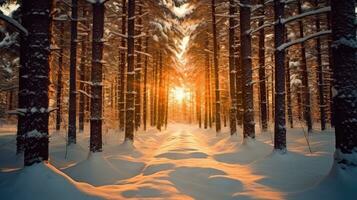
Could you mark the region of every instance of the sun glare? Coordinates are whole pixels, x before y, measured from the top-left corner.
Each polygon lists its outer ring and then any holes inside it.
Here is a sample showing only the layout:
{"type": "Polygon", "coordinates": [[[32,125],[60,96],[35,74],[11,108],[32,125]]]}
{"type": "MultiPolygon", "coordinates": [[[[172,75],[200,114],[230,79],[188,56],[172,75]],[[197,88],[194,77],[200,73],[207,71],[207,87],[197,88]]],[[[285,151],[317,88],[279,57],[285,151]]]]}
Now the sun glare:
{"type": "Polygon", "coordinates": [[[185,89],[181,87],[176,87],[172,89],[172,95],[175,100],[180,102],[184,100],[185,99],[189,98],[189,94],[186,90],[185,92],[185,89]]]}

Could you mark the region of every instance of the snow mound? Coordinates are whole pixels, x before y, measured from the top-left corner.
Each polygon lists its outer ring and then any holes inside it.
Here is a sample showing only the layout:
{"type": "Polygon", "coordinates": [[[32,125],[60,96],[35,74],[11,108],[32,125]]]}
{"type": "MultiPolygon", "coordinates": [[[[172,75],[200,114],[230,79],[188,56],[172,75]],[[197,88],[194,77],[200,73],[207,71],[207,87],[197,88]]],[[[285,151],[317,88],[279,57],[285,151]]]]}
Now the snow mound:
{"type": "Polygon", "coordinates": [[[105,157],[103,153],[93,153],[88,156],[88,159],[77,164],[64,170],[65,173],[72,177],[75,181],[85,182],[95,186],[100,186],[114,184],[121,180],[133,177],[141,173],[141,172],[144,167],[144,163],[136,162],[125,159],[122,159],[118,157],[105,157]]]}
{"type": "MultiPolygon", "coordinates": [[[[45,200],[82,199],[80,200],[100,199],[93,194],[90,194],[82,189],[80,189],[81,185],[75,182],[65,174],[58,170],[50,164],[41,163],[28,167],[26,167],[20,170],[7,174],[0,182],[0,191],[2,199],[13,200],[17,200],[19,199],[23,200],[32,199],[41,200],[45,200]]],[[[85,184],[82,185],[85,187],[85,184]]]]}

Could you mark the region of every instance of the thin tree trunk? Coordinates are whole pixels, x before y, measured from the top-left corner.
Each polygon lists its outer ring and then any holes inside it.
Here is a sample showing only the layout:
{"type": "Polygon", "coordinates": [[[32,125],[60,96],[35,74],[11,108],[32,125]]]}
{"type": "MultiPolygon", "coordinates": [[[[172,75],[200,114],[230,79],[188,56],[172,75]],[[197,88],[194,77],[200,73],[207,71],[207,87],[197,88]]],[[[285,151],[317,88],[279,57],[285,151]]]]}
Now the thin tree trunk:
{"type": "MultiPolygon", "coordinates": [[[[209,54],[206,50],[205,55],[205,62],[206,60],[205,67],[205,105],[204,122],[204,128],[207,129],[208,127],[209,110],[209,106],[210,100],[209,102],[210,94],[209,96],[210,92],[209,77],[210,76],[209,69],[210,71],[209,67],[210,63],[209,62],[209,54]]],[[[206,40],[205,47],[207,50],[209,44],[208,40],[206,40]]]]}
{"type": "Polygon", "coordinates": [[[77,102],[76,98],[77,94],[76,81],[77,64],[76,66],[77,58],[77,34],[78,12],[78,5],[77,0],[72,0],[71,9],[71,34],[70,57],[70,78],[69,95],[69,99],[68,122],[68,145],[77,143],[76,142],[76,128],[77,102]]]}
{"type": "Polygon", "coordinates": [[[219,71],[218,50],[217,33],[216,14],[215,7],[216,9],[215,0],[212,0],[211,6],[212,22],[213,45],[213,52],[214,54],[213,59],[214,69],[215,89],[215,119],[216,131],[217,133],[221,131],[221,107],[219,78],[219,71]]]}
{"type": "MultiPolygon", "coordinates": [[[[288,50],[286,50],[286,55],[288,55],[288,56],[285,57],[285,61],[286,77],[286,91],[287,91],[286,95],[287,105],[288,119],[290,126],[290,128],[293,128],[293,120],[292,109],[291,92],[291,86],[290,73],[290,69],[289,58],[288,50]]],[[[285,29],[285,42],[286,42],[290,41],[288,40],[287,29],[285,29]]]]}
{"type": "Polygon", "coordinates": [[[281,20],[284,18],[284,2],[278,0],[274,0],[274,19],[277,23],[274,25],[275,51],[275,115],[274,120],[275,118],[274,135],[274,149],[282,152],[280,153],[286,153],[286,130],[285,123],[286,125],[285,118],[285,66],[284,64],[285,54],[284,50],[279,51],[277,48],[284,43],[284,32],[285,30],[284,25],[281,20]]]}
{"type": "Polygon", "coordinates": [[[90,152],[102,152],[102,135],[103,101],[103,64],[103,43],[104,23],[104,19],[105,7],[104,3],[94,3],[93,6],[93,17],[92,54],[92,66],[91,75],[92,85],[91,89],[92,95],[91,109],[90,130],[90,152]]]}
{"type": "Polygon", "coordinates": [[[236,50],[234,46],[235,46],[235,31],[234,27],[237,25],[235,17],[233,18],[237,11],[236,6],[234,0],[230,0],[229,15],[230,16],[229,21],[229,67],[230,89],[230,97],[231,101],[230,116],[230,127],[231,135],[233,135],[237,133],[237,125],[236,121],[237,115],[237,105],[236,86],[236,71],[235,56],[235,52],[236,50]]]}
{"type": "Polygon", "coordinates": [[[356,104],[357,100],[357,61],[356,56],[357,50],[356,46],[357,42],[356,40],[355,11],[356,1],[347,1],[331,0],[331,17],[332,37],[333,75],[334,82],[333,85],[333,105],[335,128],[336,143],[335,161],[346,173],[350,171],[346,167],[356,168],[357,164],[355,157],[357,145],[357,136],[356,132],[357,128],[356,118],[357,108],[356,104]]]}
{"type": "MultiPolygon", "coordinates": [[[[260,105],[260,111],[261,125],[262,131],[267,131],[268,126],[267,121],[267,100],[266,89],[265,60],[265,31],[266,30],[262,29],[259,32],[259,77],[260,105]]],[[[259,21],[259,26],[261,26],[264,24],[264,20],[262,17],[259,21]]],[[[263,7],[261,13],[261,15],[265,15],[264,6],[263,7]]],[[[264,4],[264,0],[261,0],[260,3],[264,4]]]]}
{"type": "Polygon", "coordinates": [[[250,137],[251,138],[255,138],[255,125],[254,121],[253,100],[253,93],[252,72],[251,49],[251,34],[249,33],[250,27],[250,17],[251,13],[250,8],[251,0],[240,0],[240,3],[245,6],[240,6],[240,24],[241,32],[240,36],[241,42],[241,62],[243,78],[243,107],[244,111],[243,120],[243,132],[244,138],[250,137]]]}
{"type": "MultiPolygon", "coordinates": [[[[119,101],[118,105],[119,111],[119,128],[120,130],[124,130],[125,124],[125,82],[126,60],[126,56],[125,51],[121,50],[120,49],[120,54],[119,77],[120,84],[119,85],[119,101]]],[[[127,9],[126,0],[122,0],[122,10],[121,29],[121,33],[126,36],[126,31],[127,9]]],[[[126,46],[126,39],[122,37],[121,42],[121,46],[124,47],[126,46]]]]}
{"type": "MultiPolygon", "coordinates": [[[[87,40],[88,36],[84,36],[82,37],[81,46],[81,51],[80,70],[80,79],[81,81],[79,85],[79,89],[82,91],[84,91],[85,90],[83,81],[86,81],[85,72],[87,69],[86,60],[88,55],[87,52],[87,40]]],[[[79,106],[79,130],[81,133],[84,129],[85,108],[85,95],[82,93],[80,93],[79,106]]],[[[83,18],[86,19],[88,15],[88,12],[85,6],[83,8],[83,18]]],[[[88,27],[88,26],[87,22],[84,22],[84,25],[87,29],[88,27]]]]}
{"type": "MultiPolygon", "coordinates": [[[[326,128],[326,115],[325,106],[324,85],[325,87],[324,78],[324,71],[322,63],[321,48],[321,39],[318,37],[317,36],[316,43],[317,58],[318,72],[318,82],[319,96],[320,112],[320,116],[321,130],[325,130],[326,128]]],[[[316,16],[315,24],[316,28],[316,32],[319,32],[320,30],[320,20],[319,16],[316,16]]],[[[315,7],[318,7],[318,0],[315,0],[315,7]]]]}
{"type": "Polygon", "coordinates": [[[56,130],[59,131],[61,127],[61,123],[62,117],[61,118],[62,104],[62,93],[63,83],[62,79],[63,73],[63,59],[64,39],[63,37],[64,33],[64,22],[62,21],[60,21],[60,27],[59,46],[60,50],[59,51],[58,65],[57,78],[56,97],[56,103],[57,107],[56,114],[56,130]]]}
{"type": "Polygon", "coordinates": [[[240,48],[241,48],[239,40],[239,34],[236,34],[236,45],[239,46],[236,50],[235,54],[236,58],[235,65],[236,63],[236,72],[237,70],[236,77],[236,89],[237,107],[237,125],[242,126],[243,124],[243,115],[242,111],[243,109],[242,105],[243,100],[242,93],[243,95],[242,88],[243,90],[242,73],[242,66],[240,62],[240,48]]]}
{"type": "Polygon", "coordinates": [[[135,38],[134,40],[135,34],[135,0],[128,0],[128,29],[127,52],[127,61],[128,65],[127,70],[127,83],[126,106],[126,111],[125,134],[125,140],[129,140],[134,141],[134,130],[135,126],[134,122],[135,118],[135,71],[134,61],[135,45],[135,38]]]}
{"type": "Polygon", "coordinates": [[[156,125],[158,130],[161,131],[162,123],[162,111],[163,105],[162,107],[163,101],[163,60],[161,51],[160,50],[159,64],[158,81],[158,97],[157,114],[157,123],[156,125]]]}
{"type": "MultiPolygon", "coordinates": [[[[140,126],[141,122],[141,78],[142,64],[142,60],[141,53],[136,53],[136,58],[135,77],[135,123],[135,127],[136,131],[140,126]]],[[[142,19],[141,13],[142,15],[142,7],[138,6],[138,16],[137,24],[138,26],[136,31],[136,35],[140,35],[141,33],[142,19]]],[[[137,51],[140,52],[142,51],[142,39],[140,36],[137,40],[137,51]]]]}
{"type": "MultiPolygon", "coordinates": [[[[309,85],[309,79],[307,65],[306,51],[305,44],[304,42],[301,43],[301,57],[302,61],[301,65],[302,69],[302,80],[304,91],[304,97],[303,95],[304,101],[303,100],[304,107],[304,117],[309,133],[312,129],[312,126],[311,109],[310,90],[309,85]]],[[[299,22],[300,39],[304,37],[304,27],[303,22],[301,19],[299,22]]],[[[302,12],[301,4],[301,0],[298,0],[298,13],[301,14],[302,12]]]]}
{"type": "Polygon", "coordinates": [[[39,0],[35,3],[31,0],[23,0],[21,8],[23,18],[22,19],[23,26],[27,29],[29,40],[24,41],[21,45],[26,45],[24,49],[28,52],[21,58],[26,59],[22,63],[26,74],[22,74],[30,78],[21,83],[26,83],[27,92],[24,93],[19,97],[27,99],[21,102],[26,110],[24,114],[23,123],[23,130],[25,143],[24,162],[25,166],[30,166],[33,164],[48,160],[49,151],[48,146],[49,141],[48,132],[48,127],[49,115],[48,106],[49,98],[48,94],[49,78],[49,72],[50,68],[49,63],[50,51],[51,21],[52,1],[44,0],[39,0]]]}
{"type": "MultiPolygon", "coordinates": [[[[287,105],[288,119],[290,126],[290,128],[293,128],[294,125],[293,124],[292,107],[291,100],[291,91],[290,70],[289,61],[289,57],[288,55],[285,59],[286,77],[286,89],[287,93],[286,94],[287,105]]],[[[288,54],[287,51],[286,54],[288,54]]]]}
{"type": "MultiPolygon", "coordinates": [[[[146,130],[147,126],[147,97],[148,99],[147,95],[148,91],[147,90],[147,84],[148,62],[148,56],[145,56],[144,71],[144,82],[143,95],[144,93],[143,102],[143,122],[144,130],[146,130]]],[[[145,44],[145,53],[148,53],[149,43],[148,44],[149,39],[150,38],[146,37],[145,44]]]]}

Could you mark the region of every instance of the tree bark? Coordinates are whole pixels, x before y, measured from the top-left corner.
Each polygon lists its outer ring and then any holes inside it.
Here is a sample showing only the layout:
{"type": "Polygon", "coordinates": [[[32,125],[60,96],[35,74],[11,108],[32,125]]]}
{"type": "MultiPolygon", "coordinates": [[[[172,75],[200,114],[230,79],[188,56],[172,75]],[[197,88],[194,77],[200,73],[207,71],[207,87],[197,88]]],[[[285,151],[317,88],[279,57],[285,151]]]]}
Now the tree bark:
{"type": "MultiPolygon", "coordinates": [[[[137,131],[140,126],[141,122],[141,80],[142,62],[142,58],[141,53],[136,53],[136,58],[135,77],[135,124],[135,128],[137,131]]],[[[137,7],[138,9],[138,17],[137,24],[138,26],[136,31],[136,35],[140,35],[141,34],[142,18],[141,13],[142,15],[142,9],[141,5],[137,7]]],[[[140,36],[137,40],[137,51],[140,52],[142,51],[142,39],[140,36]]]]}
{"type": "MultiPolygon", "coordinates": [[[[301,57],[302,61],[301,65],[302,69],[302,80],[304,93],[303,97],[304,101],[303,100],[304,108],[304,119],[305,119],[308,130],[308,132],[312,131],[312,127],[311,108],[310,92],[309,83],[309,79],[307,66],[306,51],[305,44],[303,41],[301,44],[300,42],[301,48],[301,57]]],[[[299,23],[300,39],[304,37],[304,30],[303,21],[301,20],[297,23],[299,23]]],[[[302,12],[301,4],[301,0],[298,0],[298,13],[301,14],[302,12]]]]}
{"type": "Polygon", "coordinates": [[[284,25],[281,20],[284,18],[284,3],[279,0],[274,0],[274,19],[277,23],[274,25],[275,51],[275,111],[275,115],[274,120],[275,118],[274,135],[274,149],[278,150],[282,153],[286,153],[286,143],[285,110],[285,66],[284,64],[285,54],[284,50],[279,51],[277,48],[284,43],[284,32],[285,30],[284,25]]]}
{"type": "Polygon", "coordinates": [[[333,106],[335,127],[336,145],[335,162],[336,162],[346,170],[346,166],[352,167],[356,168],[357,164],[355,158],[352,154],[356,154],[357,142],[357,133],[356,135],[357,125],[356,119],[357,113],[357,66],[357,60],[356,58],[357,48],[355,20],[355,8],[356,4],[355,1],[345,1],[331,0],[331,18],[332,36],[333,76],[334,81],[333,86],[333,106]],[[349,154],[344,156],[341,154],[349,154]]]}
{"type": "MultiPolygon", "coordinates": [[[[87,69],[86,61],[87,57],[87,42],[88,36],[84,36],[82,37],[81,46],[81,51],[80,70],[80,79],[81,81],[79,85],[79,89],[82,91],[86,90],[85,89],[83,80],[84,81],[86,81],[85,72],[87,69]]],[[[80,93],[79,106],[79,130],[81,133],[84,129],[85,108],[85,95],[82,93],[80,93]]],[[[86,19],[88,15],[88,11],[87,11],[86,7],[83,7],[83,18],[86,19]]],[[[84,22],[84,25],[87,29],[88,27],[88,26],[87,22],[84,22]]]]}
{"type": "Polygon", "coordinates": [[[215,119],[216,131],[217,133],[221,131],[221,103],[220,94],[219,75],[219,69],[218,50],[217,33],[216,14],[215,7],[216,9],[215,0],[212,0],[211,6],[212,22],[213,45],[213,59],[214,69],[215,89],[215,119]]]}
{"type": "Polygon", "coordinates": [[[69,95],[69,99],[68,122],[68,142],[67,140],[68,145],[77,143],[76,142],[76,127],[77,107],[77,102],[76,98],[77,94],[76,81],[77,64],[76,66],[77,58],[77,34],[78,12],[78,4],[77,0],[72,0],[71,9],[71,33],[70,56],[70,78],[69,95]]]}
{"type": "MultiPolygon", "coordinates": [[[[120,51],[120,55],[119,74],[119,82],[120,80],[119,89],[119,101],[118,105],[119,113],[119,128],[120,130],[124,130],[125,124],[125,82],[126,76],[125,78],[126,64],[126,56],[125,51],[121,50],[120,51]]],[[[127,30],[126,32],[127,9],[126,0],[122,0],[122,9],[121,30],[122,35],[126,35],[127,30]]],[[[122,37],[121,42],[121,46],[124,47],[126,46],[126,39],[122,37]]]]}
{"type": "Polygon", "coordinates": [[[103,109],[102,111],[103,103],[103,59],[103,47],[104,19],[105,7],[104,3],[92,3],[93,9],[93,17],[92,54],[92,66],[91,75],[92,85],[91,89],[92,93],[91,112],[90,129],[90,152],[102,152],[102,125],[103,109]]]}
{"type": "Polygon", "coordinates": [[[244,112],[243,117],[243,134],[244,138],[250,137],[251,138],[255,138],[255,127],[253,105],[253,94],[252,71],[251,48],[251,35],[249,31],[251,27],[250,24],[250,17],[251,13],[250,8],[251,0],[240,0],[240,3],[244,6],[240,6],[240,26],[241,52],[241,62],[243,78],[243,108],[244,112]]]}
{"type": "Polygon", "coordinates": [[[63,73],[63,58],[64,40],[63,36],[64,30],[64,22],[61,21],[59,26],[60,26],[59,46],[60,50],[59,51],[58,65],[57,78],[56,97],[56,103],[57,107],[56,114],[56,130],[59,131],[61,127],[61,123],[62,117],[61,118],[62,98],[62,93],[63,83],[62,79],[63,73]]]}
{"type": "MultiPolygon", "coordinates": [[[[260,111],[261,125],[262,131],[267,131],[268,126],[267,121],[267,102],[266,89],[265,60],[265,31],[266,30],[262,29],[259,32],[259,81],[260,101],[260,111]]],[[[262,17],[259,21],[259,26],[261,26],[264,24],[264,20],[262,17]]],[[[264,6],[263,7],[261,11],[261,15],[265,15],[264,6]]],[[[264,0],[261,0],[260,3],[264,5],[264,0]]]]}
{"type": "Polygon", "coordinates": [[[28,31],[28,39],[21,45],[25,45],[26,53],[22,58],[26,60],[22,62],[25,72],[23,76],[31,77],[23,82],[26,86],[27,91],[19,97],[27,99],[21,102],[25,111],[23,121],[23,130],[25,143],[24,162],[25,166],[30,166],[33,164],[48,160],[48,144],[49,140],[48,135],[48,129],[49,113],[48,106],[49,98],[48,94],[49,78],[49,72],[50,68],[49,63],[50,51],[51,21],[52,1],[44,0],[39,0],[35,2],[31,0],[22,0],[22,7],[23,25],[28,31]]]}
{"type": "MultiPolygon", "coordinates": [[[[143,122],[144,130],[146,130],[147,126],[147,107],[148,103],[147,100],[148,98],[147,93],[148,95],[147,86],[147,82],[148,64],[148,56],[145,56],[144,67],[144,82],[143,95],[144,93],[143,102],[143,122]]],[[[148,53],[149,43],[149,39],[150,38],[146,37],[145,42],[145,53],[148,53]]]]}
{"type": "Polygon", "coordinates": [[[230,18],[229,19],[229,67],[230,89],[230,96],[231,102],[230,115],[229,120],[230,118],[230,127],[231,135],[237,134],[237,125],[236,121],[237,113],[237,106],[236,85],[236,71],[235,56],[235,52],[236,50],[234,46],[235,46],[235,29],[234,29],[237,23],[235,17],[237,10],[236,7],[234,0],[230,0],[229,13],[230,18]]]}
{"type": "MultiPolygon", "coordinates": [[[[317,36],[316,43],[317,58],[318,82],[319,97],[320,115],[320,120],[321,130],[325,130],[326,128],[326,113],[325,109],[326,103],[325,105],[324,86],[325,86],[324,79],[324,71],[322,63],[321,48],[321,39],[318,37],[317,36]]],[[[316,28],[316,32],[319,32],[320,30],[320,17],[318,16],[316,16],[315,24],[316,28]]],[[[318,7],[318,0],[315,0],[315,7],[318,7]]]]}

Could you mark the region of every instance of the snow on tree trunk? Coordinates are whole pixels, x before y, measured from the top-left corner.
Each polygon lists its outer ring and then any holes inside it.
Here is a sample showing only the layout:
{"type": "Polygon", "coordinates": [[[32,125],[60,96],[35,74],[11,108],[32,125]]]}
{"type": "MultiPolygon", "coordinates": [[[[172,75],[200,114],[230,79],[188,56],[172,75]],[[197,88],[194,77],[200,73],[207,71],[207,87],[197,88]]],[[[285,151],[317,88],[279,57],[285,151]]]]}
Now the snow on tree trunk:
{"type": "Polygon", "coordinates": [[[243,111],[244,109],[243,118],[243,134],[244,138],[255,138],[255,124],[254,120],[253,99],[253,88],[252,75],[251,40],[251,35],[249,32],[251,27],[250,24],[250,20],[251,10],[250,6],[251,2],[250,0],[240,0],[241,5],[240,8],[240,28],[241,50],[241,61],[243,80],[243,111]]]}
{"type": "Polygon", "coordinates": [[[213,44],[213,61],[214,69],[215,89],[215,118],[216,132],[220,132],[221,130],[221,105],[220,92],[219,77],[219,73],[218,46],[217,37],[216,10],[215,12],[216,7],[215,0],[212,0],[211,4],[212,24],[213,44]]]}
{"type": "Polygon", "coordinates": [[[90,152],[102,152],[102,117],[103,93],[102,89],[103,85],[103,48],[104,18],[105,8],[104,3],[92,3],[93,9],[93,17],[92,54],[92,64],[91,77],[92,83],[91,92],[92,96],[91,107],[90,132],[90,152]]]}
{"type": "MultiPolygon", "coordinates": [[[[126,75],[125,77],[126,67],[126,56],[125,51],[119,49],[120,53],[119,74],[119,82],[120,80],[119,89],[119,101],[118,105],[119,113],[119,128],[120,130],[124,130],[125,124],[125,83],[126,75]]],[[[122,0],[122,8],[121,29],[121,34],[126,35],[126,24],[127,19],[126,17],[127,13],[127,9],[126,0],[122,0]]],[[[119,46],[125,47],[126,45],[126,38],[121,38],[121,45],[119,46]]]]}
{"type": "Polygon", "coordinates": [[[49,76],[50,36],[51,35],[50,28],[51,20],[50,13],[52,9],[52,1],[40,0],[35,3],[31,0],[23,0],[22,3],[23,26],[28,30],[28,37],[25,43],[21,45],[25,45],[26,53],[22,59],[26,59],[21,63],[25,69],[23,76],[31,77],[25,81],[27,91],[19,97],[27,100],[22,102],[25,110],[23,121],[23,129],[25,144],[24,161],[25,167],[48,159],[48,144],[49,140],[48,135],[48,127],[49,113],[48,109],[49,101],[48,91],[49,81],[49,76]]]}
{"type": "Polygon", "coordinates": [[[135,33],[135,0],[128,0],[128,28],[127,51],[127,82],[126,105],[126,110],[125,133],[125,140],[129,140],[133,141],[134,139],[134,122],[135,118],[134,114],[135,110],[135,78],[134,59],[135,43],[134,39],[135,33]]]}
{"type": "MultiPolygon", "coordinates": [[[[137,53],[136,56],[135,76],[135,127],[136,131],[140,126],[141,122],[141,78],[142,64],[142,60],[141,53],[137,53]]],[[[142,31],[141,29],[142,23],[142,6],[138,6],[138,15],[136,35],[141,35],[142,31]]],[[[137,38],[137,51],[140,52],[142,51],[142,37],[137,38]]]]}
{"type": "Polygon", "coordinates": [[[72,0],[71,9],[71,33],[70,56],[70,70],[69,93],[69,98],[68,121],[68,141],[67,139],[68,144],[75,144],[76,142],[76,123],[77,103],[76,96],[77,91],[76,84],[77,79],[76,81],[77,64],[76,66],[77,58],[77,37],[78,9],[78,5],[77,0],[72,0]]]}
{"type": "Polygon", "coordinates": [[[333,77],[334,81],[333,86],[333,105],[336,141],[335,161],[342,166],[346,166],[357,167],[357,162],[356,158],[357,152],[357,99],[357,60],[356,56],[357,50],[356,32],[355,21],[355,1],[345,1],[331,0],[331,7],[332,42],[333,70],[333,77]]]}
{"type": "Polygon", "coordinates": [[[229,22],[229,39],[228,43],[229,47],[229,69],[230,91],[230,96],[231,102],[230,115],[229,120],[230,118],[230,127],[231,135],[233,135],[237,133],[236,114],[237,108],[236,87],[236,75],[235,54],[235,31],[234,27],[235,27],[237,23],[236,19],[231,16],[235,16],[237,11],[236,6],[234,0],[230,0],[229,3],[229,17],[230,15],[229,22]]]}
{"type": "Polygon", "coordinates": [[[275,53],[275,109],[274,140],[274,149],[280,151],[285,154],[286,150],[286,129],[285,124],[286,126],[285,117],[285,65],[284,61],[285,57],[285,53],[284,50],[278,50],[277,48],[284,43],[284,24],[281,22],[284,17],[284,3],[279,0],[274,0],[274,21],[278,22],[274,26],[275,49],[274,55],[275,53]]]}

